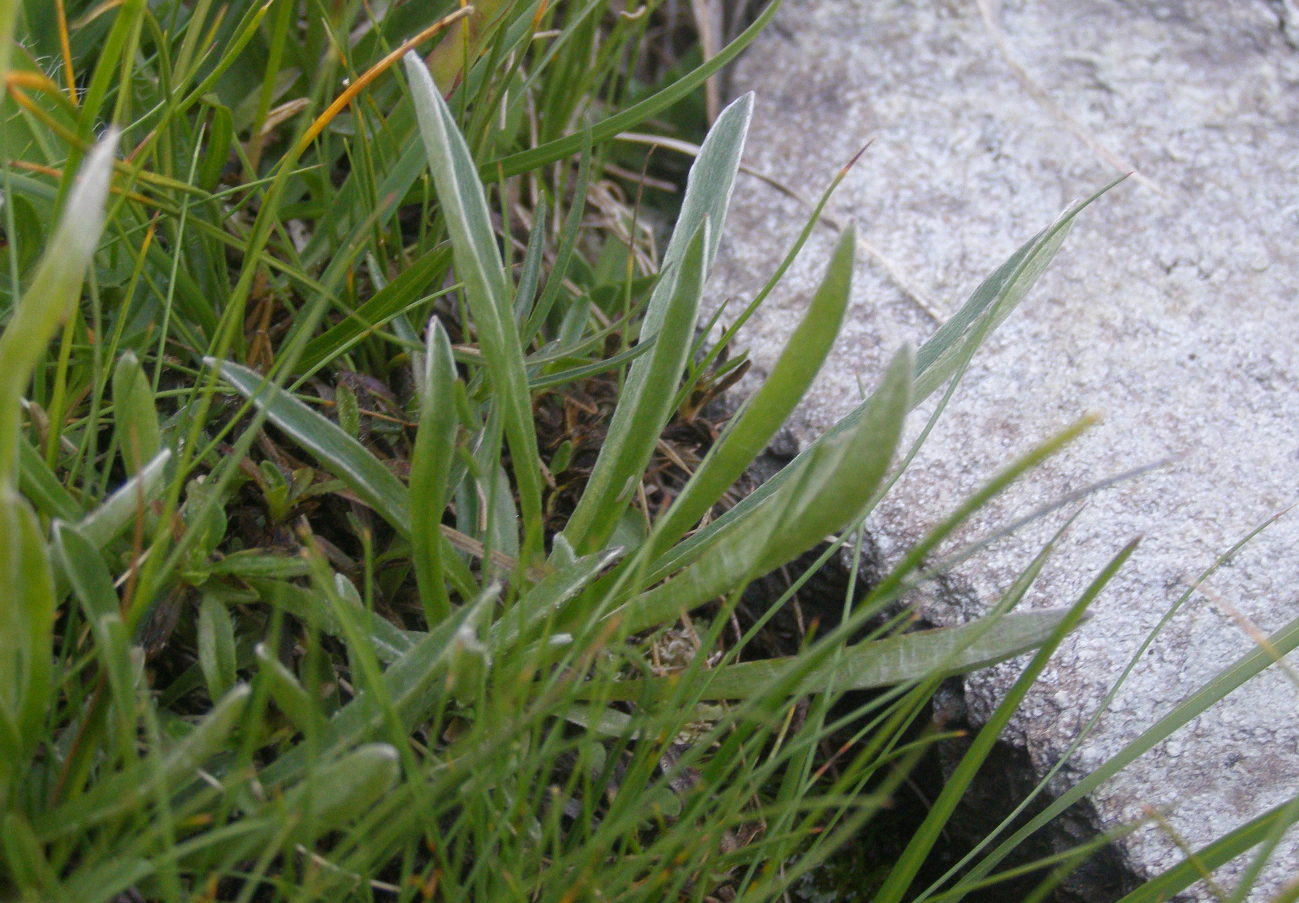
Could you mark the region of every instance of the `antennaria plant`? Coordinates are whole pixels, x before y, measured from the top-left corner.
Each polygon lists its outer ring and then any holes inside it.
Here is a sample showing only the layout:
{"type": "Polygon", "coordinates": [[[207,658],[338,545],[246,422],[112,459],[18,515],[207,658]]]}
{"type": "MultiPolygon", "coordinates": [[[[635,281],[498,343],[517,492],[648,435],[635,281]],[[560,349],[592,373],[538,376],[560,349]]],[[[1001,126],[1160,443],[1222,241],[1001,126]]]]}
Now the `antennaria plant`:
{"type": "MultiPolygon", "coordinates": [[[[802,398],[835,339],[851,292],[854,235],[840,236],[791,344],[758,392],[723,424],[697,402],[735,374],[739,358],[694,353],[702,303],[753,109],[750,96],[732,102],[704,136],[660,255],[647,212],[621,132],[692,122],[685,103],[772,19],[774,2],[714,57],[664,70],[649,51],[678,24],[668,3],[630,9],[611,0],[313,4],[292,0],[0,3],[0,223],[4,237],[0,306],[0,897],[27,900],[632,900],[777,899],[878,814],[940,733],[924,727],[924,706],[943,677],[1037,650],[1023,686],[1105,586],[1113,567],[1061,610],[1014,611],[1060,537],[1055,538],[978,621],[947,630],[909,630],[906,593],[979,547],[934,554],[984,504],[1079,434],[1086,420],[1022,454],[848,605],[845,618],[774,659],[756,655],[755,630],[730,629],[744,586],[813,549],[850,542],[908,458],[899,447],[909,412],[959,376],[982,340],[1024,297],[1090,199],[1071,207],[1006,261],[922,348],[899,349],[858,408],[773,478],[737,502],[734,487],[802,398]],[[849,735],[832,762],[822,747],[849,735]]],[[[1091,787],[1266,663],[1250,657],[1079,787],[1091,787]]],[[[946,795],[880,892],[902,899],[955,800],[946,795]]],[[[1014,839],[989,840],[987,859],[924,895],[949,900],[988,880],[1014,839]]],[[[1213,862],[1269,837],[1296,814],[1286,807],[1205,853],[1213,862]]],[[[1177,871],[1151,885],[1153,894],[1185,883],[1177,871]]]]}

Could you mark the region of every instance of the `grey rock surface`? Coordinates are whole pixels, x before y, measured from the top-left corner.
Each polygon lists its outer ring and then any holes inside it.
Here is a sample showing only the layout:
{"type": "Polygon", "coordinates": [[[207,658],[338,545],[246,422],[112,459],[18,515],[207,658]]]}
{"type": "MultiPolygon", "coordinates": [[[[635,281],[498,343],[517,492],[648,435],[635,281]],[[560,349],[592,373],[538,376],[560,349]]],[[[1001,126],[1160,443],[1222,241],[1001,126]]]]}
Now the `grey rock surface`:
{"type": "MultiPolygon", "coordinates": [[[[1011,3],[808,0],[791,2],[737,66],[730,90],[759,93],[745,162],[804,196],[814,196],[865,141],[874,141],[831,205],[835,219],[856,221],[863,241],[851,312],[833,357],[791,428],[804,444],[853,407],[900,342],[921,343],[991,270],[1068,204],[1132,168],[1138,173],[1088,209],[1039,285],[989,342],[913,467],[870,522],[875,540],[890,561],[1006,462],[1089,410],[1103,413],[1103,424],[977,520],[963,538],[975,538],[1051,499],[1119,471],[1172,457],[1167,467],[1093,496],[1028,599],[1037,607],[1071,603],[1125,541],[1144,536],[1137,553],[1031,695],[1013,729],[1039,769],[1058,760],[1151,629],[1204,568],[1256,525],[1299,498],[1299,56],[1293,3],[1262,0],[1044,0],[1011,3]]],[[[1092,796],[1106,827],[1129,822],[1155,806],[1185,844],[1197,847],[1299,791],[1297,687],[1274,667],[1186,727],[1092,796]]],[[[1065,771],[1064,783],[1096,767],[1220,669],[1252,648],[1251,630],[1273,631],[1299,614],[1299,516],[1280,519],[1219,572],[1172,618],[1065,771]]],[[[712,291],[740,307],[768,277],[808,216],[808,206],[753,177],[741,177],[712,291]]],[[[1059,516],[994,547],[920,601],[931,620],[969,619],[1006,588],[1061,520],[1059,516]]],[[[820,227],[785,282],[740,336],[755,358],[754,379],[773,361],[821,274],[835,232],[820,227]]],[[[1149,822],[1123,842],[1136,870],[1153,875],[1182,859],[1165,827],[1149,822]]],[[[1286,838],[1251,899],[1262,899],[1299,874],[1299,843],[1286,838]]],[[[976,712],[988,713],[1017,670],[1007,667],[974,676],[968,691],[976,712]]],[[[1229,888],[1241,862],[1218,874],[1229,888]]],[[[1201,884],[1186,899],[1212,899],[1201,884]]]]}

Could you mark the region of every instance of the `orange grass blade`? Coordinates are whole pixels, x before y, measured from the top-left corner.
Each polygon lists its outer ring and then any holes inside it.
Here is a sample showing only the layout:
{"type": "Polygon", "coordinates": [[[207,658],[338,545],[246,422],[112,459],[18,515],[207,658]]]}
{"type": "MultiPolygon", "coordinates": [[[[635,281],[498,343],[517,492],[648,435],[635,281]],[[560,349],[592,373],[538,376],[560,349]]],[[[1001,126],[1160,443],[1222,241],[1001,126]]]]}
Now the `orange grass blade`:
{"type": "Polygon", "coordinates": [[[307,147],[360,92],[388,69],[407,52],[460,20],[473,13],[474,6],[464,6],[405,41],[375,64],[346,88],[313,122],[301,139],[295,151],[295,156],[303,154],[307,147]]]}
{"type": "Polygon", "coordinates": [[[64,4],[64,0],[56,0],[56,7],[61,51],[63,55],[65,77],[67,85],[67,94],[70,101],[75,105],[78,99],[68,26],[64,4]]]}

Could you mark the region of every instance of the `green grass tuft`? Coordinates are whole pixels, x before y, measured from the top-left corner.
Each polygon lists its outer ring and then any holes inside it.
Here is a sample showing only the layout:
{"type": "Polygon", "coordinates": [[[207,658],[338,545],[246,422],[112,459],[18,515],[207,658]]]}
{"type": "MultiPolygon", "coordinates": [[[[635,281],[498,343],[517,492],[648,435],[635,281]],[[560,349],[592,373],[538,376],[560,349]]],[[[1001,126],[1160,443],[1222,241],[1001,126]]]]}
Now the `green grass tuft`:
{"type": "MultiPolygon", "coordinates": [[[[922,399],[958,378],[981,341],[1022,299],[1088,202],[1074,206],[1011,257],[917,353],[902,348],[863,405],[773,479],[734,504],[738,480],[801,398],[833,342],[850,293],[854,241],[840,241],[793,345],[751,403],[724,427],[703,404],[738,374],[743,356],[695,349],[699,310],[752,113],[747,96],[718,115],[676,200],[633,175],[646,161],[613,138],[632,127],[699,138],[694,114],[708,78],[743,49],[776,13],[775,2],[718,54],[687,70],[671,3],[391,2],[0,0],[0,230],[0,858],[0,898],[27,900],[776,900],[879,814],[939,733],[924,724],[923,709],[943,676],[1040,649],[1021,685],[960,766],[965,782],[1033,675],[1114,572],[1062,611],[1013,613],[1051,545],[981,621],[956,629],[907,633],[906,592],[941,572],[931,553],[987,501],[1068,442],[1086,423],[1043,442],[983,488],[879,581],[843,601],[847,617],[768,659],[732,618],[745,585],[812,549],[848,543],[909,458],[900,447],[905,418],[922,399]]],[[[1253,655],[1081,784],[1090,788],[1268,663],[1253,655]]],[[[902,900],[960,793],[955,782],[879,890],[902,900]]],[[[1203,853],[1213,863],[1275,836],[1299,811],[1292,803],[1203,853]]],[[[1011,840],[928,895],[953,900],[989,877],[1011,840]]],[[[1194,875],[1175,870],[1150,887],[1170,893],[1194,875]]],[[[1273,639],[1281,653],[1299,643],[1292,628],[1273,639]]]]}

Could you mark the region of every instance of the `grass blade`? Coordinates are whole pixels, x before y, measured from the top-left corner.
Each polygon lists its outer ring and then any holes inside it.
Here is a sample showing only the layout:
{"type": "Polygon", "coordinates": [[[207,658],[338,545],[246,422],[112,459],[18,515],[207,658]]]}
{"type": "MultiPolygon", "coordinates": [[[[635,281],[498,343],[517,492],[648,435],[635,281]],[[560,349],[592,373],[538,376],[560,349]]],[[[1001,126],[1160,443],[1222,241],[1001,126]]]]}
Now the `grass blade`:
{"type": "MultiPolygon", "coordinates": [[[[245,581],[266,603],[287,612],[307,624],[341,640],[348,640],[346,625],[336,609],[327,603],[318,590],[281,580],[245,576],[245,581]]],[[[349,608],[342,613],[356,622],[355,626],[365,637],[368,645],[380,659],[386,662],[396,661],[416,644],[414,638],[424,634],[415,632],[408,634],[377,613],[358,605],[349,604],[349,608]]]]}
{"type": "MultiPolygon", "coordinates": [[[[543,199],[538,205],[533,213],[534,218],[518,279],[515,299],[514,314],[517,322],[525,323],[529,320],[539,284],[544,251],[547,220],[547,209],[543,199]]],[[[521,343],[526,344],[527,339],[521,334],[521,343]]]]}
{"type": "Polygon", "coordinates": [[[811,301],[804,316],[762,386],[743,406],[654,530],[645,553],[651,561],[696,523],[734,483],[764,448],[803,397],[837,337],[850,294],[856,230],[850,225],[842,234],[834,250],[825,278],[811,301]]]}
{"type": "MultiPolygon", "coordinates": [[[[789,687],[786,695],[799,696],[834,690],[873,689],[935,676],[934,662],[946,662],[941,676],[949,676],[985,667],[1040,647],[1069,618],[1070,609],[1050,609],[1007,614],[990,627],[978,622],[952,627],[913,632],[846,647],[838,657],[815,668],[789,687]]],[[[736,700],[765,695],[791,668],[797,668],[804,660],[801,656],[739,663],[718,669],[701,682],[697,695],[702,700],[736,700]]],[[[677,681],[671,676],[622,681],[597,691],[612,700],[634,700],[667,696],[675,689],[677,681]]]]}
{"type": "Polygon", "coordinates": [[[74,597],[81,606],[85,620],[95,636],[95,653],[108,679],[115,704],[113,708],[117,723],[122,756],[129,756],[133,745],[135,726],[136,694],[130,642],[122,617],[119,600],[109,569],[94,546],[72,526],[56,522],[54,526],[52,546],[61,574],[66,575],[74,597]]]}
{"type": "MultiPolygon", "coordinates": [[[[666,271],[686,255],[689,244],[697,230],[707,221],[710,231],[703,264],[705,273],[710,269],[720,244],[731,197],[753,111],[754,95],[750,92],[733,101],[720,115],[709,131],[690,170],[680,213],[662,260],[662,269],[666,271]]],[[[641,333],[656,334],[665,315],[671,285],[655,291],[658,298],[651,296],[641,333]]]]}
{"type": "Polygon", "coordinates": [[[54,621],[57,601],[53,579],[38,519],[23,499],[15,499],[7,516],[18,528],[7,543],[22,564],[8,585],[7,601],[0,609],[0,715],[0,807],[6,803],[13,779],[19,779],[40,743],[48,706],[53,696],[52,659],[54,621]]]}
{"type": "Polygon", "coordinates": [[[709,240],[709,224],[702,221],[673,279],[664,274],[674,287],[657,331],[653,334],[654,348],[633,363],[599,455],[577,506],[563,534],[579,554],[591,554],[606,544],[642,476],[671,412],[671,403],[687,361],[705,277],[705,261],[709,240]]]}
{"type": "Polygon", "coordinates": [[[410,532],[409,496],[406,488],[397,477],[360,443],[331,421],[314,411],[280,387],[268,382],[258,373],[235,363],[205,358],[205,364],[218,367],[222,376],[239,392],[267,414],[268,418],[302,447],[311,453],[341,479],[367,504],[404,535],[410,532]]]}
{"type": "Polygon", "coordinates": [[[260,673],[265,679],[270,694],[276,705],[293,723],[298,729],[309,737],[319,732],[327,722],[318,704],[303,686],[296,675],[268,650],[264,643],[258,643],[253,649],[260,673]]]}
{"type": "MultiPolygon", "coordinates": [[[[1031,287],[1036,278],[1053,257],[1076,216],[1094,200],[1117,183],[1113,183],[1094,195],[1068,208],[1055,222],[1022,246],[980,286],[957,314],[920,348],[916,356],[916,381],[912,395],[912,405],[918,404],[949,377],[970,349],[970,344],[982,341],[986,334],[1009,314],[1031,287]]],[[[718,530],[729,521],[745,517],[794,474],[794,466],[805,457],[814,454],[816,446],[854,428],[872,399],[867,399],[808,447],[790,464],[713,523],[718,530]]],[[[681,561],[694,557],[708,537],[708,531],[702,531],[675,546],[656,569],[657,574],[678,567],[681,561]]]]}
{"type": "Polygon", "coordinates": [[[13,44],[13,29],[19,5],[18,0],[0,0],[0,78],[6,84],[10,69],[10,61],[13,44]]]}
{"type": "MultiPolygon", "coordinates": [[[[853,432],[841,432],[833,440],[817,446],[818,451],[791,464],[791,477],[746,519],[728,521],[722,529],[704,528],[709,540],[699,545],[700,559],[672,580],[632,601],[615,614],[632,631],[655,625],[788,561],[844,527],[862,513],[885,476],[896,449],[909,403],[913,359],[905,348],[894,359],[853,432]]],[[[657,579],[658,569],[647,579],[657,579]]]]}
{"type": "MultiPolygon", "coordinates": [[[[26,760],[22,729],[34,721],[38,703],[42,713],[49,689],[48,662],[51,650],[50,621],[53,615],[54,592],[49,561],[30,507],[18,494],[22,395],[46,345],[78,300],[85,271],[99,243],[118,134],[111,130],[88,154],[52,239],[23,298],[0,337],[0,537],[0,586],[12,590],[0,595],[0,627],[6,638],[0,641],[0,705],[3,709],[3,754],[17,753],[11,764],[20,768],[26,760]]],[[[8,795],[9,781],[0,782],[0,794],[8,795]]],[[[8,46],[1,61],[7,68],[8,46]]],[[[11,777],[7,767],[0,776],[11,777]]]]}
{"type": "Polygon", "coordinates": [[[539,458],[522,346],[513,312],[510,285],[498,250],[485,195],[470,153],[452,115],[419,56],[411,52],[404,59],[428,160],[451,237],[457,275],[464,284],[464,293],[483,353],[490,381],[504,417],[504,430],[516,466],[515,473],[524,523],[524,564],[542,550],[541,476],[534,464],[539,458]]]}
{"type": "MultiPolygon", "coordinates": [[[[1094,712],[1061,754],[1058,762],[1043,774],[1036,787],[1005,816],[1001,825],[967,852],[961,859],[951,865],[946,873],[938,877],[924,893],[929,893],[963,871],[968,863],[976,860],[985,848],[991,847],[1003,830],[1017,819],[1039,797],[1087,739],[1124,686],[1129,676],[1168,623],[1196,593],[1199,587],[1254,539],[1260,533],[1276,522],[1280,515],[1274,515],[1258,525],[1222,554],[1189,584],[1181,596],[1168,609],[1129,657],[1128,663],[1096,707],[1094,712]]],[[[973,888],[996,880],[995,876],[975,882],[966,882],[933,898],[937,900],[954,899],[973,888]]],[[[957,561],[964,560],[964,555],[959,553],[953,558],[957,561]]],[[[1121,829],[1116,834],[1127,833],[1131,828],[1121,829]]]]}
{"type": "Polygon", "coordinates": [[[21,494],[31,501],[37,511],[52,518],[74,521],[83,516],[83,509],[58,479],[43,458],[24,437],[20,436],[18,454],[19,478],[19,489],[21,494]]]}
{"type": "Polygon", "coordinates": [[[0,846],[8,863],[9,886],[24,889],[24,899],[31,899],[62,903],[72,899],[62,887],[56,872],[50,865],[43,849],[28,823],[18,812],[8,811],[0,822],[0,846]]]}
{"type": "Polygon", "coordinates": [[[47,841],[75,834],[101,823],[137,810],[153,801],[161,788],[177,792],[199,779],[198,770],[221,749],[243,716],[251,691],[247,684],[239,684],[213,706],[191,731],[168,751],[100,782],[86,793],[33,819],[33,828],[40,839],[47,841]]]}
{"type": "MultiPolygon", "coordinates": [[[[1299,820],[1299,806],[1295,803],[1297,798],[1270,809],[1207,845],[1195,851],[1194,855],[1145,883],[1139,888],[1120,899],[1117,903],[1164,903],[1202,879],[1204,870],[1211,871],[1231,861],[1272,836],[1285,831],[1299,820]]],[[[1289,896],[1272,897],[1272,902],[1296,899],[1292,890],[1289,896]]]]}
{"type": "Polygon", "coordinates": [[[451,466],[454,452],[457,421],[454,406],[456,371],[449,339],[438,320],[432,317],[429,322],[419,423],[411,459],[410,496],[412,559],[428,625],[436,624],[451,613],[451,605],[443,577],[441,522],[447,504],[451,466]]]}
{"type": "MultiPolygon", "coordinates": [[[[542,625],[557,614],[563,604],[575,596],[618,556],[620,550],[614,549],[575,559],[559,565],[555,570],[530,587],[511,610],[509,616],[494,623],[489,630],[489,644],[493,650],[507,647],[521,638],[532,638],[538,635],[542,625]]],[[[561,536],[556,543],[564,543],[561,536]]]]}
{"type": "Polygon", "coordinates": [[[922,825],[918,828],[877,893],[877,903],[897,903],[902,899],[929,855],[957,805],[995,744],[1065,636],[1080,623],[1087,609],[1136,549],[1135,539],[1115,556],[1084,592],[1076,604],[1064,611],[1057,628],[1044,638],[1040,648],[983,727],[931,806],[922,825]]]}
{"type": "Polygon", "coordinates": [[[439,247],[422,255],[359,307],[338,323],[328,328],[324,333],[308,342],[296,368],[303,373],[313,372],[336,356],[343,353],[370,332],[377,329],[421,297],[439,273],[444,271],[450,263],[451,251],[449,247],[439,247]]]}
{"type": "MultiPolygon", "coordinates": [[[[481,612],[495,602],[496,592],[489,591],[439,624],[383,672],[381,695],[388,700],[396,717],[408,727],[425,718],[445,691],[446,671],[456,650],[458,632],[472,624],[481,612]]],[[[330,719],[319,738],[319,750],[324,751],[344,749],[365,741],[385,726],[386,715],[371,693],[363,692],[330,719]]],[[[282,755],[262,772],[261,779],[269,786],[299,779],[310,763],[311,753],[305,745],[299,745],[282,755]]]]}
{"type": "Polygon", "coordinates": [[[133,518],[144,513],[149,503],[155,500],[166,486],[165,477],[171,454],[170,449],[162,449],[156,456],[119,487],[112,495],[77,523],[77,531],[96,548],[102,550],[126,528],[133,518]]]}
{"type": "Polygon", "coordinates": [[[622,509],[620,502],[633,492],[666,420],[690,343],[690,333],[682,334],[686,304],[690,311],[688,329],[693,330],[697,313],[698,297],[718,247],[752,112],[753,96],[749,93],[727,107],[710,130],[690,171],[680,216],[664,255],[660,278],[651,295],[641,327],[640,342],[657,341],[652,359],[639,359],[629,371],[619,404],[587,487],[564,532],[569,541],[578,552],[592,553],[607,540],[622,509]],[[667,390],[666,400],[654,397],[667,390]],[[679,341],[684,347],[669,347],[679,341]]]}
{"type": "Polygon", "coordinates": [[[235,684],[237,667],[234,624],[227,608],[223,603],[208,596],[200,604],[197,641],[199,663],[211,699],[219,699],[235,684]]]}
{"type": "Polygon", "coordinates": [[[967,301],[917,352],[916,403],[921,402],[955,373],[971,343],[978,344],[1015,309],[1057,253],[1077,216],[1094,201],[1121,182],[1120,178],[1086,198],[1071,205],[1051,224],[1023,245],[978,286],[967,301]]]}
{"type": "Polygon", "coordinates": [[[571,134],[531,149],[485,163],[479,168],[484,178],[503,178],[535,170],[580,151],[585,139],[596,145],[634,127],[684,98],[742,52],[772,20],[781,5],[782,0],[772,0],[747,28],[713,57],[652,96],[596,124],[589,129],[589,140],[581,133],[571,134]]]}
{"type": "MultiPolygon", "coordinates": [[[[545,287],[524,324],[521,336],[524,347],[530,346],[550,314],[562,290],[562,284],[568,273],[578,242],[590,181],[592,162],[591,144],[587,139],[580,148],[580,159],[570,207],[564,220],[558,247],[545,287]]],[[[584,135],[589,139],[589,132],[584,135]]]]}
{"type": "Polygon", "coordinates": [[[1256,648],[1225,668],[1108,760],[1066,791],[999,845],[970,872],[968,880],[976,880],[987,873],[1026,838],[1076,802],[1089,794],[1159,743],[1257,674],[1273,664],[1276,656],[1284,656],[1299,646],[1299,617],[1269,637],[1266,648],[1256,648]]]}
{"type": "Polygon", "coordinates": [[[274,805],[288,812],[305,816],[313,832],[320,833],[334,829],[363,814],[393,788],[400,772],[398,751],[389,744],[374,743],[363,745],[328,764],[313,770],[308,777],[286,792],[274,805]]]}
{"type": "Polygon", "coordinates": [[[158,421],[156,402],[150,385],[134,352],[128,350],[119,359],[112,375],[115,433],[128,473],[133,475],[141,471],[148,462],[157,456],[162,447],[161,433],[158,421]]]}

